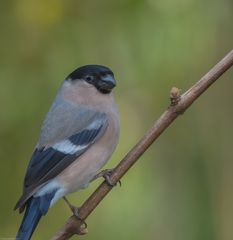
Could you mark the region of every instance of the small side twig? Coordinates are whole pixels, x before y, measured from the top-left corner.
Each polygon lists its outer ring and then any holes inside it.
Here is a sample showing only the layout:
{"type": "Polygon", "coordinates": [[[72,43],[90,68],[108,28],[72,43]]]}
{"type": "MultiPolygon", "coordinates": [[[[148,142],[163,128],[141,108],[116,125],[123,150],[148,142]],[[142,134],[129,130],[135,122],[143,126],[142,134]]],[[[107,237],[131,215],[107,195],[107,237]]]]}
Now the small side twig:
{"type": "Polygon", "coordinates": [[[170,92],[170,96],[171,106],[173,106],[177,105],[181,98],[181,89],[179,89],[176,87],[172,87],[171,91],[170,92]]]}
{"type": "MultiPolygon", "coordinates": [[[[218,63],[205,75],[187,91],[182,95],[180,97],[180,91],[176,88],[172,89],[170,94],[171,102],[170,106],[160,117],[154,124],[152,127],[144,136],[128,153],[121,161],[116,167],[111,174],[110,179],[113,184],[116,184],[123,176],[136,162],[139,158],[160,135],[167,127],[195,101],[198,97],[226,71],[233,65],[233,50],[232,50],[218,63]]],[[[94,192],[83,204],[79,210],[79,215],[81,219],[85,220],[97,206],[107,194],[111,191],[112,187],[105,182],[103,182],[94,192]]],[[[75,216],[71,216],[66,223],[62,228],[53,238],[53,240],[64,240],[68,239],[74,235],[83,233],[82,225],[82,221],[75,216]]]]}

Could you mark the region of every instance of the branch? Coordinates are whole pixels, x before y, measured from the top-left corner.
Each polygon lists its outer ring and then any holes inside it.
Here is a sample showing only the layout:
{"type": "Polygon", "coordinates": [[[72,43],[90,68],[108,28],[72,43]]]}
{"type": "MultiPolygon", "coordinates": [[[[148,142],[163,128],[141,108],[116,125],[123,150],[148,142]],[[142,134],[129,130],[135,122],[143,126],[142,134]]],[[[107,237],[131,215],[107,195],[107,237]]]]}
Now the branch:
{"type": "MultiPolygon", "coordinates": [[[[139,158],[170,124],[191,105],[203,92],[207,90],[209,86],[215,82],[224,72],[231,68],[233,64],[233,50],[232,50],[218,63],[205,75],[188,90],[184,94],[180,95],[180,91],[176,88],[172,88],[170,95],[171,103],[167,110],[166,110],[154,124],[152,127],[144,136],[128,153],[115,168],[110,177],[110,179],[113,184],[118,182],[123,176],[136,162],[139,158]]],[[[79,213],[80,219],[75,216],[71,216],[63,227],[53,238],[53,240],[65,240],[71,237],[76,234],[82,235],[87,233],[87,229],[83,228],[81,219],[85,220],[103,199],[111,190],[112,188],[104,181],[94,192],[83,204],[79,209],[79,213]]]]}

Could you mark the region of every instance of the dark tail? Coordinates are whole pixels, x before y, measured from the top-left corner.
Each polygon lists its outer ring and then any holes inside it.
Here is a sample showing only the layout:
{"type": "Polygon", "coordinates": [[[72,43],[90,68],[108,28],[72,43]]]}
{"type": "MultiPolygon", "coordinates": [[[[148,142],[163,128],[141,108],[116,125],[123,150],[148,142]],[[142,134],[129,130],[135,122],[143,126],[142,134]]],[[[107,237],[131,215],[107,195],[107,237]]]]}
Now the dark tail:
{"type": "Polygon", "coordinates": [[[41,217],[46,214],[49,208],[51,200],[54,195],[55,194],[46,194],[46,195],[39,197],[32,197],[28,200],[26,212],[25,213],[20,227],[17,234],[16,239],[19,240],[29,240],[31,237],[41,217]]]}

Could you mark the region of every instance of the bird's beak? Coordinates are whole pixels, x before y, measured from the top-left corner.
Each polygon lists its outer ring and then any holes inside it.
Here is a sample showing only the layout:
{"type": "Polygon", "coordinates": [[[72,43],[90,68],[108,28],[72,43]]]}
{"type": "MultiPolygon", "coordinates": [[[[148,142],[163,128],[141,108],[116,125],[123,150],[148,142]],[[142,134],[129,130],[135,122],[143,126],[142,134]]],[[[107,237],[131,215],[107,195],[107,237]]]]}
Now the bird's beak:
{"type": "Polygon", "coordinates": [[[99,84],[100,88],[107,91],[111,91],[116,85],[116,81],[112,75],[111,74],[107,74],[107,75],[101,77],[101,80],[99,84]]]}

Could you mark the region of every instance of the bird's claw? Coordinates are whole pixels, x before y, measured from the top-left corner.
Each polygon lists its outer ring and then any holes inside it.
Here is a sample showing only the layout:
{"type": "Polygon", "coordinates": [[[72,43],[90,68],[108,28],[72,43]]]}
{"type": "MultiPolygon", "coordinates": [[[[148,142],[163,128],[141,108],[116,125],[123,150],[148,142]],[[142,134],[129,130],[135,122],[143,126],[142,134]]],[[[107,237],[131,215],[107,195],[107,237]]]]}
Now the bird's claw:
{"type": "Polygon", "coordinates": [[[74,206],[71,207],[73,207],[72,210],[73,213],[75,217],[76,217],[80,220],[81,224],[81,227],[83,225],[82,229],[81,233],[82,231],[82,235],[85,234],[83,230],[87,229],[87,225],[88,226],[85,220],[82,219],[79,215],[79,208],[74,206]]]}
{"type": "Polygon", "coordinates": [[[79,212],[79,207],[77,207],[71,204],[66,197],[63,197],[63,198],[69,207],[75,217],[77,217],[80,221],[82,226],[83,225],[85,226],[81,229],[84,229],[82,230],[87,229],[87,224],[81,217],[80,219],[79,212]]]}
{"type": "Polygon", "coordinates": [[[120,180],[116,183],[112,183],[111,178],[110,180],[110,175],[111,175],[114,169],[106,169],[104,170],[103,170],[96,175],[94,177],[92,180],[92,181],[100,177],[103,177],[108,185],[111,187],[113,187],[117,185],[118,182],[120,186],[122,185],[120,180]]]}

